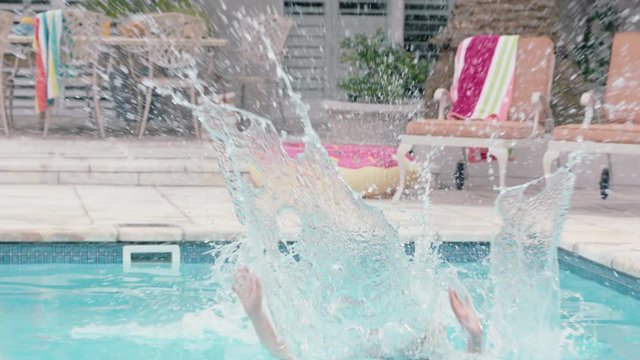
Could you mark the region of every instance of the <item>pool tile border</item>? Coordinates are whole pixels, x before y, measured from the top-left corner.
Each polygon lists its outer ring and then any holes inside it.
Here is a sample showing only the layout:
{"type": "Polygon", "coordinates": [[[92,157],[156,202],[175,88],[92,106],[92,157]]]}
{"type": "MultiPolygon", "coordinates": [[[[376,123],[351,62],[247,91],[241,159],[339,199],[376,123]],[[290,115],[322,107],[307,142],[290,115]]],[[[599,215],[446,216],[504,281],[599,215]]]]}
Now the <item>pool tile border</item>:
{"type": "MultiPolygon", "coordinates": [[[[159,224],[127,224],[56,227],[35,226],[31,227],[0,227],[0,245],[23,243],[29,246],[41,244],[107,244],[171,242],[181,244],[215,242],[225,239],[225,241],[234,241],[244,236],[244,231],[241,225],[229,224],[221,231],[220,226],[192,224],[177,225],[157,223],[159,224]]],[[[567,268],[584,275],[584,277],[615,288],[622,292],[636,297],[640,290],[640,251],[612,251],[610,246],[600,253],[593,250],[592,242],[575,239],[563,239],[559,248],[559,254],[567,268]]],[[[446,259],[455,259],[459,261],[478,261],[489,255],[489,243],[480,240],[492,237],[496,234],[464,234],[444,232],[435,235],[443,242],[439,252],[446,259]]],[[[419,236],[419,229],[410,228],[400,234],[409,242],[419,236]]],[[[36,261],[41,261],[41,255],[21,254],[21,260],[26,258],[36,261]]],[[[6,256],[0,252],[0,264],[8,264],[6,256]]],[[[85,263],[99,263],[98,257],[90,261],[88,257],[85,263]]],[[[62,259],[70,259],[67,253],[62,252],[62,259]]],[[[75,263],[84,263],[83,257],[78,260],[74,258],[75,263]]],[[[56,261],[65,262],[57,258],[56,261]]]]}
{"type": "MultiPolygon", "coordinates": [[[[37,243],[18,242],[14,243],[0,243],[0,265],[41,264],[122,264],[122,247],[128,244],[123,242],[97,243],[73,243],[67,242],[37,243]]],[[[191,264],[196,263],[214,263],[215,259],[213,253],[216,247],[216,243],[196,242],[180,243],[181,263],[191,264]]],[[[220,244],[225,242],[216,242],[220,244]]]]}
{"type": "MultiPolygon", "coordinates": [[[[36,242],[20,241],[8,242],[0,242],[0,265],[35,264],[122,264],[122,247],[128,244],[148,244],[150,241],[134,242],[48,242],[40,241],[36,242]]],[[[640,278],[618,271],[562,248],[558,248],[558,259],[561,267],[579,276],[640,300],[640,278]]],[[[445,261],[458,262],[473,262],[486,260],[490,252],[490,242],[456,242],[442,241],[437,248],[438,253],[445,261]]],[[[216,245],[227,244],[236,240],[221,240],[214,241],[154,241],[154,243],[179,244],[181,251],[181,262],[186,264],[199,263],[214,263],[216,245]]],[[[405,252],[410,256],[415,250],[415,244],[412,240],[405,244],[405,252]]]]}
{"type": "Polygon", "coordinates": [[[592,281],[613,289],[621,293],[635,298],[640,300],[640,278],[613,269],[565,249],[558,248],[558,256],[560,267],[588,280],[592,281]]]}

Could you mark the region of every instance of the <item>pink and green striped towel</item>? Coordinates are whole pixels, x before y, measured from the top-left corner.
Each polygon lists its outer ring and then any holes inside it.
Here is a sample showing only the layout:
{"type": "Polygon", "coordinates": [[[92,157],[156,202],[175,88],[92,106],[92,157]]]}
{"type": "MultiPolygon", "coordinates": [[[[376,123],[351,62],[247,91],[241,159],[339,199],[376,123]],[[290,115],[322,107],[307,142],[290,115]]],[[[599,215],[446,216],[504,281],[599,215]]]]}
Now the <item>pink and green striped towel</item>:
{"type": "MultiPolygon", "coordinates": [[[[494,119],[500,121],[508,121],[508,115],[511,104],[516,61],[516,56],[519,36],[505,36],[483,35],[467,38],[461,42],[456,53],[454,77],[451,93],[453,102],[450,114],[452,119],[475,120],[485,120],[494,119]]],[[[477,161],[486,159],[486,150],[472,149],[469,161],[477,161]]]]}

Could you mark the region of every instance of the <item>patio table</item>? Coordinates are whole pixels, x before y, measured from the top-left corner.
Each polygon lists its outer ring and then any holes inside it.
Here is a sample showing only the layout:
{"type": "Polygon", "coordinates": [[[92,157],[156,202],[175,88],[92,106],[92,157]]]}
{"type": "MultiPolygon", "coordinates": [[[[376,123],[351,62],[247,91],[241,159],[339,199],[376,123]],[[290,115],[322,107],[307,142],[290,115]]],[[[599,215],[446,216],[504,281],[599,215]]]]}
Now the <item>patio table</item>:
{"type": "MultiPolygon", "coordinates": [[[[101,38],[101,42],[106,45],[119,46],[142,46],[153,43],[166,42],[173,44],[186,45],[190,45],[206,47],[222,47],[227,45],[227,40],[219,38],[188,39],[180,38],[173,39],[171,38],[156,38],[140,37],[136,38],[132,37],[116,36],[107,36],[101,38]]],[[[15,35],[9,35],[8,38],[9,42],[16,45],[29,45],[33,43],[33,36],[15,35]]]]}
{"type": "MultiPolygon", "coordinates": [[[[226,39],[218,38],[206,38],[196,39],[174,38],[129,37],[121,36],[105,36],[100,39],[101,44],[108,47],[112,47],[113,51],[117,52],[126,48],[140,48],[145,49],[149,46],[167,44],[185,46],[190,46],[204,48],[214,48],[226,46],[228,43],[226,39]]],[[[18,35],[12,34],[8,36],[8,42],[18,48],[14,51],[21,54],[23,58],[26,52],[32,51],[32,46],[34,39],[33,35],[18,35]]],[[[116,106],[116,114],[119,119],[127,119],[126,114],[135,110],[128,109],[129,105],[133,106],[130,100],[117,101],[117,96],[124,96],[126,92],[117,91],[113,101],[120,103],[120,106],[116,106]]],[[[115,54],[110,50],[105,49],[105,53],[109,53],[109,62],[107,66],[108,70],[109,76],[118,76],[123,80],[117,83],[127,82],[133,79],[122,74],[118,75],[112,74],[112,70],[117,70],[122,71],[118,68],[112,68],[112,62],[115,54]]]]}

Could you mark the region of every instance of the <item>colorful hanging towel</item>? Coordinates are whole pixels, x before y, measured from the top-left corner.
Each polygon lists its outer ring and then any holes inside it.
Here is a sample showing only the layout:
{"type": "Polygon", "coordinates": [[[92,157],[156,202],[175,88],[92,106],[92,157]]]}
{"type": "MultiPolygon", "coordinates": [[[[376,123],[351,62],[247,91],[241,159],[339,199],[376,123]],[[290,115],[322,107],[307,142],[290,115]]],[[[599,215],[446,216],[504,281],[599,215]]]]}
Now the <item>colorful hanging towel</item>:
{"type": "Polygon", "coordinates": [[[63,15],[62,10],[53,10],[38,14],[34,20],[34,43],[36,72],[35,77],[36,112],[45,112],[48,106],[59,95],[60,61],[59,45],[63,29],[63,15]]]}
{"type": "MultiPolygon", "coordinates": [[[[461,41],[456,54],[454,76],[451,92],[453,103],[450,116],[455,119],[487,120],[492,119],[503,121],[508,120],[508,114],[511,104],[516,61],[516,56],[519,36],[474,36],[461,41]]],[[[486,160],[488,150],[471,148],[469,162],[486,160]]]]}

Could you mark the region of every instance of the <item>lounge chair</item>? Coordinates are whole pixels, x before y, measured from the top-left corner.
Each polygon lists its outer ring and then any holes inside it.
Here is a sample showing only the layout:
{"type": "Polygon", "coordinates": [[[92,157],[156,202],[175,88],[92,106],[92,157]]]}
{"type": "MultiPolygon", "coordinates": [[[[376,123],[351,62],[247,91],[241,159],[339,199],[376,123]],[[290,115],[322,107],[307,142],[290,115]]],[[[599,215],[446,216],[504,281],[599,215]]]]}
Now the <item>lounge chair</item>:
{"type": "Polygon", "coordinates": [[[640,85],[640,32],[617,33],[613,40],[612,52],[603,105],[598,100],[593,92],[588,92],[582,95],[581,103],[585,108],[585,116],[582,124],[573,124],[558,126],[553,133],[553,139],[548,144],[548,148],[543,159],[543,164],[545,175],[550,175],[552,165],[563,152],[578,151],[585,153],[607,154],[608,166],[603,169],[600,182],[601,197],[605,200],[608,196],[610,180],[612,174],[611,161],[611,154],[617,154],[640,155],[640,93],[637,89],[640,85]],[[600,123],[592,124],[594,117],[598,119],[600,123]]]}
{"type": "MultiPolygon", "coordinates": [[[[7,89],[11,89],[13,84],[13,80],[15,77],[15,71],[5,71],[4,66],[4,59],[8,44],[6,37],[10,34],[13,23],[13,14],[5,11],[0,11],[0,40],[0,65],[0,118],[6,136],[9,136],[9,126],[8,115],[6,109],[5,96],[7,92],[7,89]]],[[[18,60],[16,59],[16,64],[18,60]]]]}
{"type": "MultiPolygon", "coordinates": [[[[201,39],[207,36],[208,28],[205,20],[197,16],[193,16],[173,12],[175,13],[162,13],[143,16],[138,26],[143,32],[146,38],[158,40],[147,42],[147,75],[139,79],[146,93],[143,112],[138,132],[138,138],[143,138],[151,107],[152,97],[154,90],[184,90],[188,92],[190,103],[195,105],[198,101],[196,87],[188,76],[189,72],[196,71],[194,60],[202,55],[202,50],[196,46],[174,42],[160,41],[164,39],[201,39]],[[163,70],[167,75],[162,75],[163,70]]],[[[196,139],[201,139],[200,124],[194,113],[192,119],[196,139]]]]}
{"type": "Polygon", "coordinates": [[[507,121],[483,120],[445,120],[446,110],[452,106],[451,94],[445,89],[437,89],[433,97],[439,104],[438,119],[428,119],[414,120],[408,123],[405,135],[400,136],[400,145],[397,153],[400,170],[400,182],[393,200],[398,200],[404,189],[408,164],[404,159],[405,154],[416,146],[468,147],[481,147],[488,148],[489,154],[496,158],[498,164],[499,182],[500,187],[504,188],[510,148],[529,148],[554,127],[549,102],[555,59],[553,42],[547,37],[519,37],[516,55],[512,97],[507,121]]]}

